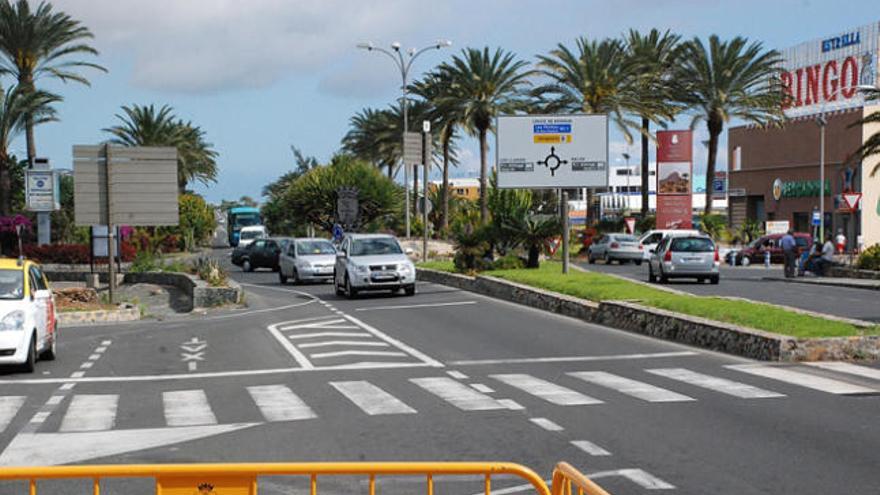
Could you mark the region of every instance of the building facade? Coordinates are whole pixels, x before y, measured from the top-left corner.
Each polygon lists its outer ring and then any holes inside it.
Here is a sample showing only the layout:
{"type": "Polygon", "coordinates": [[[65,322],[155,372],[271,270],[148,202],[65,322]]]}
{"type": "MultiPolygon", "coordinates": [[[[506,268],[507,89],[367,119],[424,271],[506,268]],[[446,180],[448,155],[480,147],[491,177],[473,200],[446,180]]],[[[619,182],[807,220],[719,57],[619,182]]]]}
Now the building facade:
{"type": "Polygon", "coordinates": [[[791,228],[800,232],[815,232],[813,217],[819,218],[820,197],[825,210],[824,221],[826,233],[844,232],[849,249],[880,243],[880,175],[870,176],[880,157],[873,157],[861,163],[853,154],[875,130],[857,123],[865,116],[880,110],[880,106],[866,105],[860,88],[877,85],[878,38],[880,34],[880,23],[873,23],[846,32],[800,44],[782,52],[784,62],[782,82],[791,99],[785,110],[787,121],[782,128],[762,128],[755,126],[732,127],[728,132],[729,212],[731,224],[736,227],[748,220],[762,223],[768,221],[788,221],[791,228]],[[822,123],[824,126],[824,194],[819,182],[822,123]],[[859,209],[853,211],[845,199],[862,195],[859,209]]]}

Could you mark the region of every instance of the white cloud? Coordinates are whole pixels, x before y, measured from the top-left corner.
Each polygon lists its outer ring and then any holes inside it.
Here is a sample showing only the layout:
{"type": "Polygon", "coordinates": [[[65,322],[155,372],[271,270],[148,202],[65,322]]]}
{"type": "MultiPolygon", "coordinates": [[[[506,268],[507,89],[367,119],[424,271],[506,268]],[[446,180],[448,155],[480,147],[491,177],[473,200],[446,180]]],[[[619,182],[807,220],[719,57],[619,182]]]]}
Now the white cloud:
{"type": "Polygon", "coordinates": [[[311,74],[322,71],[329,62],[353,51],[357,41],[412,34],[422,24],[416,20],[429,18],[432,13],[404,7],[404,0],[390,0],[378,6],[373,2],[352,2],[340,0],[185,0],[154,0],[147,2],[132,0],[55,0],[56,7],[67,12],[90,28],[96,36],[95,45],[105,53],[130,59],[133,65],[132,83],[148,89],[189,92],[264,87],[290,74],[311,74]]]}

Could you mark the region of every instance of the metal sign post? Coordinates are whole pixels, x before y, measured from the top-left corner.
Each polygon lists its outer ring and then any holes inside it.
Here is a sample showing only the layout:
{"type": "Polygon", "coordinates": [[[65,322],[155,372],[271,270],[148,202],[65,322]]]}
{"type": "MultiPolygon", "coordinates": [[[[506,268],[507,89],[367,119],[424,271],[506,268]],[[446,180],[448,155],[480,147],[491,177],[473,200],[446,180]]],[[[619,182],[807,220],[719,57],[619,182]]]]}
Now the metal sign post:
{"type": "Polygon", "coordinates": [[[562,242],[563,274],[568,274],[569,270],[570,257],[569,248],[569,234],[568,203],[568,192],[562,192],[562,203],[561,207],[562,217],[562,242]]]}
{"type": "Polygon", "coordinates": [[[104,147],[105,187],[106,212],[108,231],[107,239],[108,265],[108,285],[109,303],[114,305],[115,301],[116,277],[114,259],[115,252],[114,239],[114,226],[112,221],[113,217],[111,209],[112,207],[111,197],[112,193],[110,176],[111,178],[112,171],[110,146],[105,142],[104,147]]]}
{"type": "Polygon", "coordinates": [[[428,164],[431,159],[431,134],[430,136],[431,126],[430,121],[423,121],[422,146],[423,178],[423,203],[422,207],[423,213],[423,230],[422,261],[427,261],[428,229],[428,210],[427,206],[428,198],[428,174],[429,168],[428,164]]]}

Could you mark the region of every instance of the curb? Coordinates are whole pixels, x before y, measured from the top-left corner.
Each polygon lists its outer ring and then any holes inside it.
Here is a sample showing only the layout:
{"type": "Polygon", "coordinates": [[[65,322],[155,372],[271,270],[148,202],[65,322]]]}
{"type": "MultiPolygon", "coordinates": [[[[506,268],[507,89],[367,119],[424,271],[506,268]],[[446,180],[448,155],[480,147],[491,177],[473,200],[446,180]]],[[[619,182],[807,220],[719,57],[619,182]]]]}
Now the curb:
{"type": "MultiPolygon", "coordinates": [[[[813,280],[818,280],[814,282],[794,279],[789,279],[770,277],[762,277],[761,280],[806,285],[830,287],[839,287],[866,290],[873,290],[875,291],[880,290],[880,283],[873,285],[869,285],[844,282],[843,283],[837,282],[824,282],[819,279],[810,279],[813,280]]],[[[867,279],[858,279],[862,281],[867,279]]]]}
{"type": "Polygon", "coordinates": [[[597,303],[488,276],[479,275],[474,277],[422,268],[417,268],[417,280],[442,284],[583,320],[587,322],[748,358],[766,361],[795,361],[880,359],[880,336],[862,336],[806,339],[791,337],[640,305],[626,301],[605,301],[597,303]]]}
{"type": "Polygon", "coordinates": [[[141,320],[140,309],[136,307],[129,307],[115,310],[77,311],[58,313],[58,324],[63,328],[68,327],[85,326],[98,323],[113,323],[134,321],[141,320]]]}

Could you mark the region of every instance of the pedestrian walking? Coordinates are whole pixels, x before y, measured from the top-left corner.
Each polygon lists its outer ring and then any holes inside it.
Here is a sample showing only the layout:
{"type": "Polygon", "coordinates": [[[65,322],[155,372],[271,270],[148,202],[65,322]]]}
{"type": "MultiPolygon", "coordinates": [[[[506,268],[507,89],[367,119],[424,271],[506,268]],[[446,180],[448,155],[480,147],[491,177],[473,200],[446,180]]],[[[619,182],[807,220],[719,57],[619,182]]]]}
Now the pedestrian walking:
{"type": "Polygon", "coordinates": [[[798,262],[798,248],[792,231],[790,230],[780,239],[780,247],[782,248],[784,257],[784,274],[786,278],[791,278],[795,276],[798,262]]]}
{"type": "Polygon", "coordinates": [[[844,234],[842,229],[838,229],[838,232],[835,238],[835,242],[836,248],[838,254],[844,254],[846,246],[846,237],[844,234]]]}
{"type": "Polygon", "coordinates": [[[835,246],[833,242],[832,236],[830,233],[826,236],[826,240],[821,249],[821,254],[815,263],[817,271],[816,275],[823,276],[827,276],[828,270],[833,265],[833,258],[835,251],[835,246]]]}

